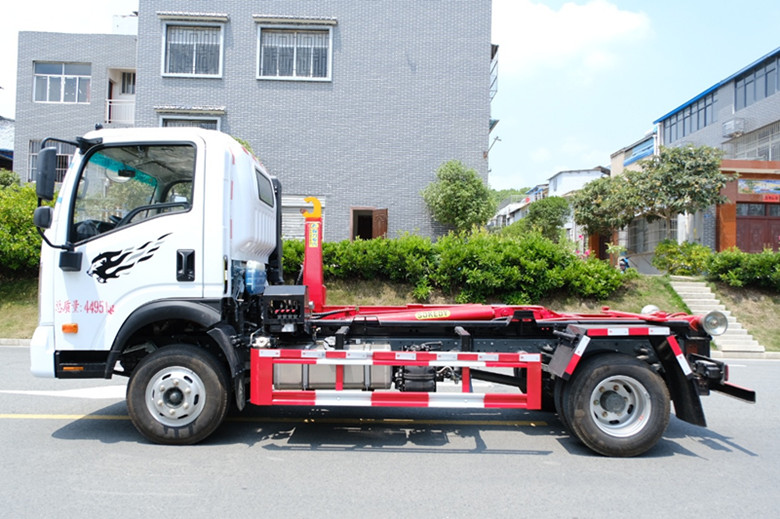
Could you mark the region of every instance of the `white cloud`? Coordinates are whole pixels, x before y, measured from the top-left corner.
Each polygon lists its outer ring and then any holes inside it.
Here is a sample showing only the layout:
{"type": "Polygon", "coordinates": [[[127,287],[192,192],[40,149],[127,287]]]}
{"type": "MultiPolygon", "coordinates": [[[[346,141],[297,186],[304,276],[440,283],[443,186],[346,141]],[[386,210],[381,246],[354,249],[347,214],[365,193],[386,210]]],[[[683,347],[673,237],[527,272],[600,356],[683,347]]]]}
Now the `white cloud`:
{"type": "Polygon", "coordinates": [[[606,0],[592,0],[585,3],[566,3],[556,10],[545,5],[528,0],[493,0],[493,42],[500,45],[499,56],[502,77],[530,77],[545,69],[562,70],[587,82],[591,81],[596,75],[612,68],[619,62],[619,57],[629,43],[641,42],[651,34],[651,20],[645,13],[622,10],[606,0]]]}

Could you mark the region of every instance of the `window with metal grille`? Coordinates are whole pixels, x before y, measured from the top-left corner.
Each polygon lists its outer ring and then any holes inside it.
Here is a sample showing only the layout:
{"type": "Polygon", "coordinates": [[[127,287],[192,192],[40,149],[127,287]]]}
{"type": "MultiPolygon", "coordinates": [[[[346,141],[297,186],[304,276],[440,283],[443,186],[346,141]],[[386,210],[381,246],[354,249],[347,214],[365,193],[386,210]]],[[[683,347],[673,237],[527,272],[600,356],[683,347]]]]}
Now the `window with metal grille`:
{"type": "Polygon", "coordinates": [[[265,79],[293,79],[326,80],[330,78],[330,29],[318,30],[270,29],[260,27],[259,32],[259,60],[258,77],[265,79]]]}
{"type": "Polygon", "coordinates": [[[219,130],[219,120],[213,118],[183,117],[177,118],[167,117],[163,117],[161,121],[161,126],[166,127],[194,127],[215,130],[219,130]]]}
{"type": "MultiPolygon", "coordinates": [[[[56,181],[61,182],[70,164],[75,153],[76,147],[70,144],[58,142],[50,142],[49,146],[57,148],[56,165],[56,181]]],[[[35,175],[37,170],[37,158],[41,148],[42,140],[30,140],[28,144],[28,167],[27,180],[32,183],[35,179],[35,175]]]]}
{"type": "Polygon", "coordinates": [[[204,26],[168,25],[166,29],[165,66],[164,73],[171,75],[202,76],[221,76],[222,40],[222,26],[204,26]]]}
{"type": "Polygon", "coordinates": [[[727,158],[754,160],[771,160],[775,161],[780,160],[780,121],[764,127],[736,138],[732,141],[727,149],[728,153],[727,158]]]}

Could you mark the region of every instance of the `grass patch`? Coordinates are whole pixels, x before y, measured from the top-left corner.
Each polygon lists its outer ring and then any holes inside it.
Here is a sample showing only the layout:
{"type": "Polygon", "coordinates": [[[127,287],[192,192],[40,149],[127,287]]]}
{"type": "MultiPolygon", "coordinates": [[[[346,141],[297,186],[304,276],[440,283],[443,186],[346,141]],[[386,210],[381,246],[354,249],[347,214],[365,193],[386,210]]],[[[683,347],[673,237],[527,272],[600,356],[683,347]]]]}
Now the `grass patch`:
{"type": "Polygon", "coordinates": [[[38,286],[37,278],[8,279],[0,277],[0,338],[27,339],[31,338],[37,324],[38,318],[37,298],[38,286]]]}
{"type": "Polygon", "coordinates": [[[356,280],[356,281],[332,280],[325,283],[327,290],[327,304],[337,306],[347,305],[364,306],[402,306],[415,301],[412,295],[413,287],[405,284],[377,281],[356,280]]]}
{"type": "Polygon", "coordinates": [[[780,334],[777,333],[778,329],[777,319],[780,314],[780,294],[763,290],[739,288],[734,288],[722,283],[710,283],[710,287],[718,298],[733,314],[742,325],[767,351],[780,351],[780,334]]]}
{"type": "MultiPolygon", "coordinates": [[[[566,312],[595,313],[601,312],[603,306],[622,311],[638,313],[645,305],[652,304],[669,313],[690,311],[671,287],[668,278],[659,276],[640,276],[628,281],[625,287],[621,288],[609,298],[604,300],[581,299],[565,293],[560,293],[543,299],[540,304],[556,311],[566,312]]],[[[356,281],[333,280],[326,283],[328,305],[353,305],[362,306],[366,305],[399,306],[414,302],[412,286],[375,280],[371,281],[360,280],[356,281]]],[[[455,296],[435,291],[430,302],[436,304],[454,304],[455,296]]]]}
{"type": "Polygon", "coordinates": [[[539,303],[552,310],[560,312],[593,313],[601,312],[602,306],[607,306],[614,310],[636,313],[640,312],[644,306],[651,304],[668,313],[683,312],[690,311],[672,288],[668,278],[660,276],[638,276],[627,281],[626,285],[604,300],[580,299],[564,293],[560,293],[544,299],[539,303]]]}

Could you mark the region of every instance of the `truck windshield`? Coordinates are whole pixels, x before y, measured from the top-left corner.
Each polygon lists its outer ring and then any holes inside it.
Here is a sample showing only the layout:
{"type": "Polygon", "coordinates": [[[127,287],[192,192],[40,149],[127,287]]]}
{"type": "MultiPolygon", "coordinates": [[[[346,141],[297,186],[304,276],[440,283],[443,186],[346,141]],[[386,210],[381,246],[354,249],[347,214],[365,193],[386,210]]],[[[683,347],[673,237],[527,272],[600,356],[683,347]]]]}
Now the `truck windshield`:
{"type": "Polygon", "coordinates": [[[195,163],[195,146],[184,145],[140,145],[102,148],[91,154],[82,169],[73,211],[70,242],[77,243],[118,228],[162,215],[190,210],[192,199],[192,185],[195,163]]]}

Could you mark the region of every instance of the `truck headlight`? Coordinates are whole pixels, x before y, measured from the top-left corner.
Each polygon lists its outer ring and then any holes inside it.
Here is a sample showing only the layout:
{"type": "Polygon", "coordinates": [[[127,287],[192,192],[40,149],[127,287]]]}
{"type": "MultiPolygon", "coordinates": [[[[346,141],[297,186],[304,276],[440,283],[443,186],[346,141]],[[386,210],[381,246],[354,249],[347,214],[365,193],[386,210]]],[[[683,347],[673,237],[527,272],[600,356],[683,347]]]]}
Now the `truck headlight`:
{"type": "Polygon", "coordinates": [[[704,329],[708,334],[715,336],[724,334],[728,328],[728,321],[726,315],[719,311],[711,311],[704,316],[701,322],[704,329]]]}

